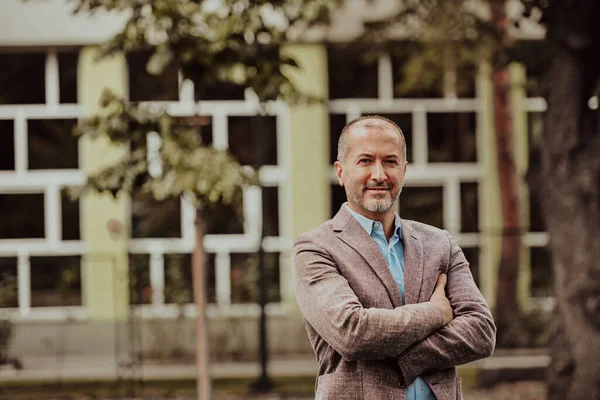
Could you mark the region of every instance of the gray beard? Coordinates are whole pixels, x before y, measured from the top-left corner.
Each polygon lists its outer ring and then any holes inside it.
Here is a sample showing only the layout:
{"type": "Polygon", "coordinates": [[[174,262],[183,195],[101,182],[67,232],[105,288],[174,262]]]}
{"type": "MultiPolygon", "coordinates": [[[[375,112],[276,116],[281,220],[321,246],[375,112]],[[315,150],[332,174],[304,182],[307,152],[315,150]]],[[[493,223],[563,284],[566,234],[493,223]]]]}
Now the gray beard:
{"type": "Polygon", "coordinates": [[[377,213],[381,213],[386,212],[393,207],[400,194],[402,190],[400,189],[397,196],[391,199],[380,199],[368,200],[360,199],[356,195],[353,201],[358,204],[366,210],[370,212],[377,213]]]}
{"type": "Polygon", "coordinates": [[[362,207],[371,212],[378,213],[382,213],[387,211],[394,206],[395,200],[391,199],[387,200],[382,199],[380,200],[371,200],[360,203],[362,207]]]}

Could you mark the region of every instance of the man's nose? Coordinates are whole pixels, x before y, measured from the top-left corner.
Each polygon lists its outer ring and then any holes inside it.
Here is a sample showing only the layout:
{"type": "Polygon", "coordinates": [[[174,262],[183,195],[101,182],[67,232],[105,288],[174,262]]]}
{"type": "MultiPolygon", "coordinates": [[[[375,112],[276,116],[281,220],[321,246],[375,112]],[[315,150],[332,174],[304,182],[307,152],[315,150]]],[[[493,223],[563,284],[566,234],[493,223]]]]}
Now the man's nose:
{"type": "Polygon", "coordinates": [[[381,182],[385,181],[387,177],[386,176],[385,171],[382,164],[378,162],[377,162],[373,164],[373,168],[371,174],[371,179],[377,181],[377,182],[381,182]]]}

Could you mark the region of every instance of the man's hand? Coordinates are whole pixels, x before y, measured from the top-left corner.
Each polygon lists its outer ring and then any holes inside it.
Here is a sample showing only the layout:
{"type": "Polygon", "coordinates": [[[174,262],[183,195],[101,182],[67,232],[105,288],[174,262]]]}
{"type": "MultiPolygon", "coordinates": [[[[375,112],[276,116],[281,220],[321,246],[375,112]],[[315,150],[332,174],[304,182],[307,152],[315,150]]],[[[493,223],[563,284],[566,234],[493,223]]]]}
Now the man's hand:
{"type": "Polygon", "coordinates": [[[445,286],[447,281],[447,277],[445,274],[441,274],[438,278],[434,291],[429,301],[438,307],[442,313],[443,317],[443,324],[445,325],[449,323],[453,318],[453,311],[451,307],[450,303],[446,296],[445,291],[445,286]]]}

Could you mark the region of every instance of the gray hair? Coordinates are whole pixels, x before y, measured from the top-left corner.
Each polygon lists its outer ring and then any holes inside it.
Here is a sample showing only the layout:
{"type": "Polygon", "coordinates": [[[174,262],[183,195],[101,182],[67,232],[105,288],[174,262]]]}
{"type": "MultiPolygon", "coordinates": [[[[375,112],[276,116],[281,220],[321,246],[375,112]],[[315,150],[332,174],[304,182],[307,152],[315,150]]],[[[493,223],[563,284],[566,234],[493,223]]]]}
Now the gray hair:
{"type": "Polygon", "coordinates": [[[407,147],[405,137],[400,127],[393,121],[385,117],[377,115],[366,115],[354,119],[346,124],[341,133],[338,143],[337,161],[343,161],[349,148],[348,133],[351,127],[359,123],[360,123],[360,126],[369,127],[376,127],[385,128],[383,123],[387,123],[393,126],[399,133],[402,140],[402,147],[405,163],[407,160],[407,147]],[[368,121],[370,120],[380,120],[378,121],[368,121]]]}

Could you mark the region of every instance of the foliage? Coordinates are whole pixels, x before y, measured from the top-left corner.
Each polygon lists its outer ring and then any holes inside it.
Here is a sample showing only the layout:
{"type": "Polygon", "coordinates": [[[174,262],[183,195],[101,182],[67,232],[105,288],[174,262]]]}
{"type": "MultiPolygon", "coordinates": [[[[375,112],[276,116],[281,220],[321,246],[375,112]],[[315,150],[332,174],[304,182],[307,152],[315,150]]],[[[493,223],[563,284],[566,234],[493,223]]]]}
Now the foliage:
{"type": "Polygon", "coordinates": [[[167,114],[164,109],[138,104],[127,103],[110,92],[105,92],[102,103],[105,113],[85,120],[77,129],[78,135],[89,135],[92,139],[106,135],[115,144],[129,145],[131,149],[119,162],[89,177],[87,187],[100,192],[108,191],[115,196],[121,191],[130,192],[139,188],[150,193],[158,200],[185,195],[198,204],[208,204],[220,201],[228,204],[243,185],[255,182],[255,177],[251,171],[243,170],[237,161],[226,151],[202,145],[201,137],[192,120],[187,126],[185,121],[177,121],[167,114]],[[147,136],[151,131],[159,135],[161,144],[158,156],[154,161],[160,164],[160,173],[151,174],[149,170],[148,149],[147,136]]]}
{"type": "Polygon", "coordinates": [[[432,89],[441,94],[449,88],[460,96],[467,91],[467,85],[473,81],[478,67],[482,61],[489,63],[493,68],[499,68],[514,61],[538,65],[547,58],[536,59],[529,50],[528,43],[524,44],[514,39],[514,32],[527,23],[546,23],[549,5],[547,0],[524,0],[520,2],[512,2],[512,9],[517,10],[506,17],[507,35],[491,22],[490,6],[503,0],[474,1],[464,0],[403,0],[394,12],[385,18],[365,22],[365,34],[356,40],[361,46],[369,49],[367,57],[372,57],[376,54],[386,53],[401,61],[397,73],[403,77],[395,89],[398,95],[409,95],[414,92],[432,89]]]}
{"type": "Polygon", "coordinates": [[[310,26],[328,22],[330,11],[338,4],[339,0],[154,0],[70,0],[76,4],[75,12],[116,11],[127,11],[128,17],[124,29],[115,37],[103,46],[103,54],[151,49],[152,53],[147,65],[148,72],[158,75],[170,64],[174,62],[180,67],[183,77],[190,79],[200,86],[217,82],[238,84],[253,89],[261,101],[281,98],[298,101],[311,99],[298,91],[283,72],[285,68],[299,68],[295,60],[280,54],[279,48],[282,43],[297,39],[310,26]]]}

